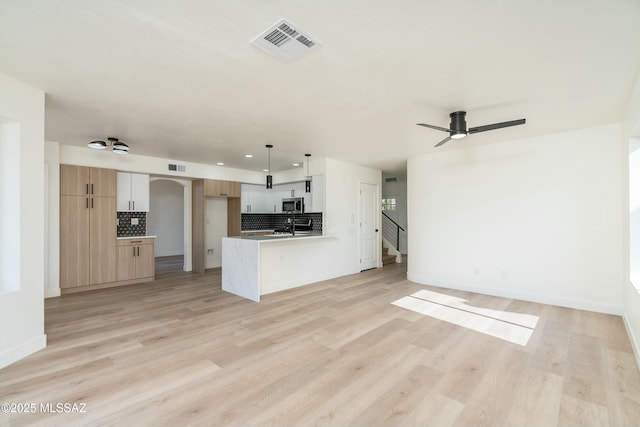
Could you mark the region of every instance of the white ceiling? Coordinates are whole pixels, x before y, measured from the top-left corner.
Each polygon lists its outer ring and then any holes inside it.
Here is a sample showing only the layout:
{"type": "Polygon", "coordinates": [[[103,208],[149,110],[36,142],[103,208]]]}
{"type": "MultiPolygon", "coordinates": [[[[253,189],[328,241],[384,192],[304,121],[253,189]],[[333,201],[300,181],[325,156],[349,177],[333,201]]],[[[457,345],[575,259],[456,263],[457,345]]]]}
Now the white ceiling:
{"type": "Polygon", "coordinates": [[[46,139],[72,145],[86,145],[87,141],[115,136],[130,144],[132,153],[212,164],[222,160],[228,166],[261,171],[266,165],[266,144],[273,144],[272,170],[288,169],[294,160],[304,161],[304,153],[331,157],[389,171],[402,170],[409,155],[428,152],[447,134],[415,125],[420,122],[448,127],[450,111],[466,110],[469,127],[526,117],[527,125],[478,134],[436,149],[464,149],[469,146],[619,122],[640,67],[640,0],[432,0],[428,1],[338,0],[317,1],[265,0],[224,1],[120,0],[90,1],[0,0],[0,71],[46,91],[46,139]],[[320,48],[288,64],[251,45],[250,40],[282,17],[289,20],[322,44],[320,48]],[[245,152],[256,155],[252,160],[244,159],[245,152]]]}

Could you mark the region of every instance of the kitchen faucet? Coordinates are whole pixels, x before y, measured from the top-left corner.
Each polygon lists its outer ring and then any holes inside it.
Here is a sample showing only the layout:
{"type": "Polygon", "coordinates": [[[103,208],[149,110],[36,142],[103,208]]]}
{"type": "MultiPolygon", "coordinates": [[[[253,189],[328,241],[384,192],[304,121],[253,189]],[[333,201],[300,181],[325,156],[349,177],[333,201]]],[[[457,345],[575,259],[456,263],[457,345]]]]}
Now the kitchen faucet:
{"type": "Polygon", "coordinates": [[[286,212],[288,216],[287,220],[290,225],[290,229],[293,237],[294,235],[295,237],[295,212],[291,211],[288,211],[286,212]]]}

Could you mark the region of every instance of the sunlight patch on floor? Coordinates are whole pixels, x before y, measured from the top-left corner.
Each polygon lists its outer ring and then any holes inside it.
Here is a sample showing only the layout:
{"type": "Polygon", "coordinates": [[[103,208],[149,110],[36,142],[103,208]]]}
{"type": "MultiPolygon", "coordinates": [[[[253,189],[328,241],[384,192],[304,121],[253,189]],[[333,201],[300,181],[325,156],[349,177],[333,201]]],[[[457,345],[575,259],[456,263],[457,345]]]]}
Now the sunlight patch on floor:
{"type": "Polygon", "coordinates": [[[393,305],[410,310],[469,329],[511,342],[522,346],[526,346],[536,327],[539,317],[531,315],[484,308],[468,305],[466,300],[448,295],[426,290],[422,290],[392,302],[393,305]]]}

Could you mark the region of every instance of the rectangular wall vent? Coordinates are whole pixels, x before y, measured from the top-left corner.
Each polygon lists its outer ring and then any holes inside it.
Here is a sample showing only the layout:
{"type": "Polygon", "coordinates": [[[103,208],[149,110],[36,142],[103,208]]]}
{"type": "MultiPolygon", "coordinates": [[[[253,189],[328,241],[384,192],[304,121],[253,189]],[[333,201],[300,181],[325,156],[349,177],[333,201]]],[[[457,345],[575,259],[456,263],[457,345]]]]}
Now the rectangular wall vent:
{"type": "Polygon", "coordinates": [[[186,172],[186,166],[184,165],[168,164],[168,169],[169,171],[186,172]]]}
{"type": "Polygon", "coordinates": [[[386,182],[396,182],[397,180],[397,178],[395,177],[388,177],[390,178],[386,178],[385,181],[386,182]]]}
{"type": "Polygon", "coordinates": [[[284,61],[289,62],[317,48],[320,44],[315,40],[288,21],[281,19],[252,40],[251,43],[270,54],[284,61]]]}

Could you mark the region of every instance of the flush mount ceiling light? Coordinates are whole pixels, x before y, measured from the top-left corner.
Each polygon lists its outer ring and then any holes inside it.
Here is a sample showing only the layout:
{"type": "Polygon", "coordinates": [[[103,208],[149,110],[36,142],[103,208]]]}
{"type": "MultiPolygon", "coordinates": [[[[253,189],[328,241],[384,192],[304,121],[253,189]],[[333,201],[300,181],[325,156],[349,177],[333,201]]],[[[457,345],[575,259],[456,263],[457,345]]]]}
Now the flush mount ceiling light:
{"type": "Polygon", "coordinates": [[[107,137],[108,142],[100,140],[92,141],[87,144],[89,148],[97,149],[102,150],[106,149],[108,147],[112,147],[112,152],[116,154],[128,154],[129,149],[128,145],[118,140],[118,138],[112,137],[107,137]]]}
{"type": "Polygon", "coordinates": [[[270,152],[272,147],[273,149],[273,145],[267,143],[266,147],[268,150],[268,167],[266,179],[266,189],[272,189],[273,183],[272,175],[270,173],[270,152]]]}
{"type": "Polygon", "coordinates": [[[311,181],[312,177],[309,174],[309,159],[311,155],[312,154],[305,154],[305,155],[307,163],[307,175],[305,178],[305,192],[310,194],[311,190],[311,181]]]}

